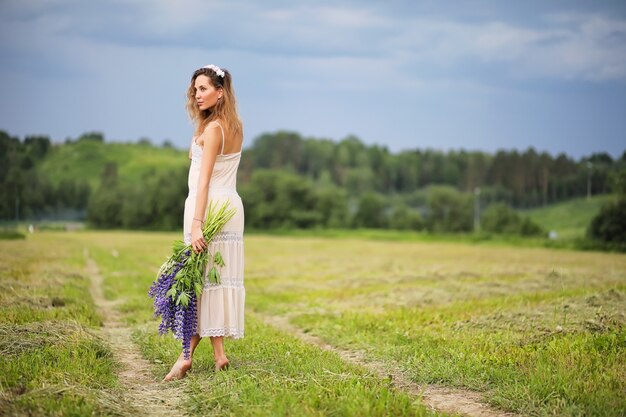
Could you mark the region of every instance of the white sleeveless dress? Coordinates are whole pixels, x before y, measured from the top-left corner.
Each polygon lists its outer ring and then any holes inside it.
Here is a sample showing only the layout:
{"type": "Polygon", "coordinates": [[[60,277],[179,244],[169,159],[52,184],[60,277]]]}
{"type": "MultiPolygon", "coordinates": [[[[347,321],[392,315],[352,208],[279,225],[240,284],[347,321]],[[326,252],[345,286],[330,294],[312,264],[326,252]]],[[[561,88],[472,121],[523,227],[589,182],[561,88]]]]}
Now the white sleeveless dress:
{"type": "MultiPolygon", "coordinates": [[[[221,252],[225,265],[219,268],[220,274],[220,284],[208,283],[208,268],[204,271],[205,276],[203,293],[198,301],[197,333],[202,337],[222,336],[242,339],[244,335],[244,310],[245,300],[244,275],[244,247],[243,243],[244,213],[242,201],[236,190],[236,177],[241,156],[241,152],[224,155],[224,132],[221,124],[222,134],[222,151],[217,156],[209,185],[208,200],[221,205],[223,201],[228,201],[236,213],[208,245],[209,250],[214,256],[217,251],[221,252]]],[[[184,244],[191,244],[191,228],[195,210],[197,186],[200,172],[203,150],[195,141],[194,136],[192,147],[192,156],[188,179],[189,194],[185,201],[184,222],[184,244]]]]}

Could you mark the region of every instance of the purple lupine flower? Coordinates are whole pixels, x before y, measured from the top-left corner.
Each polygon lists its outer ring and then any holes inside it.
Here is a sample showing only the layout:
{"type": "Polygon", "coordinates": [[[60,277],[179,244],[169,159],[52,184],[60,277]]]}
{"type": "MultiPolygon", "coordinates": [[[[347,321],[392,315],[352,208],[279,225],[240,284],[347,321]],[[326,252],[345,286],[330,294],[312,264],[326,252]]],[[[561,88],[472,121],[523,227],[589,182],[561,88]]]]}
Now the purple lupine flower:
{"type": "Polygon", "coordinates": [[[197,332],[197,299],[195,293],[192,293],[185,314],[183,326],[183,337],[182,339],[183,351],[185,359],[188,359],[190,354],[190,343],[191,339],[197,332]]]}
{"type": "Polygon", "coordinates": [[[185,265],[185,263],[189,257],[191,251],[186,251],[176,263],[169,270],[165,270],[152,285],[148,293],[150,297],[154,297],[154,313],[155,317],[161,316],[161,322],[159,326],[159,334],[164,334],[171,330],[177,339],[181,340],[185,359],[190,358],[190,346],[191,338],[196,334],[197,322],[197,296],[192,292],[187,307],[180,304],[176,304],[177,297],[168,297],[167,293],[175,283],[177,274],[185,265]]]}
{"type": "Polygon", "coordinates": [[[183,333],[185,313],[185,309],[182,304],[176,305],[176,310],[174,316],[174,334],[177,339],[183,339],[183,333]]]}
{"type": "Polygon", "coordinates": [[[149,296],[154,297],[154,317],[161,316],[162,321],[159,327],[159,334],[164,334],[170,329],[173,322],[173,313],[174,315],[172,300],[168,297],[166,295],[174,282],[176,274],[180,268],[176,267],[172,270],[163,272],[155,283],[154,282],[149,291],[149,296]]]}
{"type": "MultiPolygon", "coordinates": [[[[174,300],[166,295],[175,282],[176,275],[184,266],[190,251],[186,251],[174,265],[162,272],[158,278],[151,286],[148,293],[149,296],[154,298],[154,317],[161,316],[162,321],[159,326],[159,334],[164,334],[171,330],[176,334],[176,318],[177,308],[183,306],[176,306],[174,300]]],[[[182,312],[177,315],[181,317],[182,312]]]]}

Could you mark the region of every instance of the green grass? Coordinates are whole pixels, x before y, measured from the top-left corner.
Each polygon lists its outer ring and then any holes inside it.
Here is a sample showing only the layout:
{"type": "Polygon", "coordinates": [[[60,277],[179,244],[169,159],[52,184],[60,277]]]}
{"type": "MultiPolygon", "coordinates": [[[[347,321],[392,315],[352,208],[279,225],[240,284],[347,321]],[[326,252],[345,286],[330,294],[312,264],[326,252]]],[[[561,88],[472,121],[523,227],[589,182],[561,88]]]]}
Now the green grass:
{"type": "Polygon", "coordinates": [[[615,199],[615,195],[597,195],[591,197],[589,200],[585,197],[578,198],[544,207],[523,211],[521,213],[528,216],[534,221],[543,227],[547,231],[553,230],[557,232],[559,239],[571,239],[585,236],[586,229],[592,219],[599,211],[602,205],[615,199]]]}
{"type": "MultiPolygon", "coordinates": [[[[527,415],[606,416],[626,414],[626,371],[626,255],[559,250],[544,248],[427,240],[381,238],[365,236],[275,236],[246,233],[246,338],[225,343],[233,366],[229,372],[214,374],[210,343],[201,342],[189,377],[180,383],[185,411],[191,415],[427,415],[425,406],[392,389],[387,381],[263,323],[264,314],[286,316],[292,324],[342,349],[359,351],[366,359],[403,372],[416,383],[432,383],[480,391],[493,406],[527,415]]],[[[116,393],[115,366],[103,341],[89,331],[100,322],[87,295],[87,284],[82,273],[84,247],[101,267],[107,299],[118,300],[124,321],[134,329],[132,337],[152,364],[155,378],[163,377],[181,349],[178,341],[169,336],[158,336],[147,291],[178,233],[85,231],[73,233],[48,232],[29,235],[25,241],[0,241],[3,299],[0,323],[15,323],[0,330],[18,328],[25,335],[23,353],[13,355],[18,364],[3,365],[2,389],[11,395],[11,406],[18,410],[54,410],[49,393],[40,390],[45,383],[58,388],[61,379],[85,390],[63,391],[68,403],[53,404],[69,415],[74,410],[114,413],[116,402],[90,396],[97,387],[106,393],[116,393]],[[81,366],[73,370],[64,361],[71,351],[80,353],[72,358],[81,366]],[[45,323],[50,333],[40,332],[39,323],[45,323]]]]}
{"type": "MultiPolygon", "coordinates": [[[[529,414],[594,415],[617,415],[626,406],[618,393],[626,387],[626,380],[619,364],[624,361],[624,306],[626,259],[623,255],[490,245],[472,245],[439,241],[397,241],[346,236],[340,233],[335,237],[246,235],[246,283],[248,308],[264,314],[289,315],[294,324],[338,346],[367,352],[369,358],[404,370],[418,383],[437,383],[484,391],[489,402],[503,408],[529,414]]],[[[168,252],[171,235],[111,232],[99,235],[99,261],[106,275],[127,276],[132,283],[122,284],[119,278],[108,281],[113,297],[122,296],[130,300],[124,307],[133,322],[147,320],[149,313],[140,298],[134,299],[138,287],[145,287],[154,277],[149,273],[133,275],[133,271],[151,268],[153,273],[168,252]],[[120,265],[130,266],[129,270],[120,270],[120,265]],[[113,249],[118,253],[117,258],[110,254],[113,249]]],[[[167,370],[167,358],[175,354],[177,345],[173,340],[168,354],[149,353],[157,343],[143,335],[143,348],[167,370]]],[[[240,341],[226,345],[229,351],[237,352],[247,344],[240,341]]],[[[256,322],[253,333],[263,331],[256,322]]],[[[210,351],[204,356],[209,369],[210,351]]]]}
{"type": "MultiPolygon", "coordinates": [[[[340,416],[387,415],[410,416],[446,415],[442,413],[432,413],[417,400],[392,389],[389,380],[381,379],[359,367],[344,363],[336,354],[322,351],[291,336],[278,331],[248,314],[246,318],[246,338],[238,341],[226,340],[226,348],[233,365],[228,373],[213,374],[213,358],[209,340],[202,342],[194,357],[194,369],[182,384],[185,410],[191,415],[235,415],[239,416],[294,415],[311,416],[334,415],[340,416]]],[[[106,298],[120,300],[119,310],[124,313],[123,319],[135,329],[133,337],[147,359],[153,363],[155,380],[162,378],[180,352],[180,342],[169,336],[157,336],[158,323],[152,318],[152,303],[146,294],[160,264],[170,252],[170,245],[179,234],[111,231],[107,232],[85,232],[57,235],[66,237],[76,245],[88,248],[90,254],[96,261],[104,278],[106,298]]]]}
{"type": "Polygon", "coordinates": [[[626,402],[621,394],[626,388],[626,375],[621,365],[626,361],[625,303],[626,299],[626,256],[622,255],[526,248],[474,246],[440,242],[380,242],[352,239],[272,238],[257,236],[258,242],[248,253],[247,299],[250,306],[267,314],[290,316],[292,323],[336,346],[364,352],[370,359],[401,368],[418,383],[437,383],[483,391],[490,403],[506,409],[533,415],[622,415],[626,410],[626,402]]]}
{"type": "Polygon", "coordinates": [[[22,233],[16,230],[0,230],[0,240],[9,240],[24,239],[25,237],[26,236],[22,233]]]}
{"type": "MultiPolygon", "coordinates": [[[[194,368],[190,374],[185,387],[185,394],[190,396],[185,408],[192,415],[278,416],[288,415],[309,416],[384,416],[388,415],[407,416],[422,416],[431,415],[425,408],[412,400],[406,394],[394,392],[388,379],[383,380],[357,367],[344,363],[337,355],[303,343],[262,323],[253,316],[247,315],[245,341],[226,341],[226,348],[231,360],[231,369],[226,373],[212,374],[213,356],[207,344],[201,344],[194,357],[194,368]]],[[[158,375],[164,374],[172,360],[180,351],[179,343],[156,336],[153,329],[136,331],[135,337],[148,358],[160,364],[158,375]]]]}
{"type": "Polygon", "coordinates": [[[338,316],[314,314],[299,317],[293,321],[308,331],[322,335],[333,344],[367,352],[369,356],[378,360],[400,364],[416,382],[435,383],[464,387],[480,391],[489,391],[491,402],[504,408],[530,414],[587,415],[606,415],[614,412],[618,416],[626,410],[623,399],[617,393],[624,388],[623,374],[620,368],[626,357],[623,350],[626,334],[623,329],[594,334],[585,332],[567,334],[546,332],[538,333],[501,329],[495,331],[494,326],[475,327],[453,317],[437,318],[416,314],[414,310],[387,314],[372,314],[344,313],[338,316]]]}
{"type": "Polygon", "coordinates": [[[144,177],[155,172],[170,169],[183,168],[186,163],[186,152],[172,148],[166,148],[151,146],[143,146],[133,143],[101,142],[86,140],[53,147],[42,163],[37,168],[38,174],[48,177],[55,186],[63,179],[69,179],[74,180],[78,178],[88,181],[93,191],[99,184],[102,171],[107,162],[117,162],[119,176],[132,185],[141,182],[144,177]]]}
{"type": "Polygon", "coordinates": [[[317,237],[339,239],[361,239],[398,242],[396,241],[432,243],[462,243],[474,245],[497,247],[505,246],[516,247],[530,247],[572,250],[606,251],[607,249],[596,243],[582,237],[575,233],[571,233],[566,237],[560,236],[557,240],[550,239],[546,236],[530,237],[516,235],[496,234],[483,232],[475,233],[471,232],[465,233],[432,233],[421,231],[374,229],[292,229],[254,230],[250,229],[246,231],[250,235],[267,236],[275,236],[305,238],[317,237]]]}
{"type": "Polygon", "coordinates": [[[83,274],[81,248],[71,241],[58,241],[59,236],[40,235],[33,239],[0,242],[0,341],[0,415],[124,415],[129,414],[115,374],[116,366],[107,343],[94,332],[101,322],[89,295],[89,282],[83,274]]]}

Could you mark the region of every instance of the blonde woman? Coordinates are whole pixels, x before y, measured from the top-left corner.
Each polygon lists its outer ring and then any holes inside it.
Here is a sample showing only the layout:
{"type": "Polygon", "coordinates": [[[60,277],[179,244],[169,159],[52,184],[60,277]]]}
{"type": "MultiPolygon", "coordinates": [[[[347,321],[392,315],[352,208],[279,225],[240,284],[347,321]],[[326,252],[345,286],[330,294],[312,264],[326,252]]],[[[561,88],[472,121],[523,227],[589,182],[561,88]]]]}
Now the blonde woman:
{"type": "Polygon", "coordinates": [[[242,151],[243,135],[242,123],[238,115],[231,75],[227,70],[214,65],[208,65],[194,71],[187,94],[187,110],[196,127],[189,154],[191,160],[188,179],[189,194],[185,201],[184,222],[184,240],[197,253],[208,249],[213,255],[219,250],[226,264],[220,269],[220,284],[209,283],[205,273],[205,284],[197,305],[197,334],[191,338],[190,358],[186,361],[182,352],[169,373],[165,376],[164,381],[183,378],[191,368],[194,350],[202,338],[209,337],[213,347],[216,371],[225,369],[230,365],[224,349],[224,337],[231,337],[235,339],[244,337],[244,316],[245,290],[243,281],[244,263],[243,233],[244,229],[244,212],[241,199],[236,190],[236,177],[242,151]],[[209,201],[219,204],[228,201],[229,207],[236,210],[236,214],[210,242],[205,241],[201,230],[207,211],[209,201]]]}

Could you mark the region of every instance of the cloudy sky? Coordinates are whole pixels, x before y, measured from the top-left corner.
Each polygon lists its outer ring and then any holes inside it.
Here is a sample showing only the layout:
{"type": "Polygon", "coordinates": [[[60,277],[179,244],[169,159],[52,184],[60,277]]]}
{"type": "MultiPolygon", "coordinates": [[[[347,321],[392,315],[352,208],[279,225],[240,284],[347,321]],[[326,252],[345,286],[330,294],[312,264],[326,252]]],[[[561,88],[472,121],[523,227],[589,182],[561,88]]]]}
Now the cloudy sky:
{"type": "Polygon", "coordinates": [[[182,149],[190,144],[192,128],[184,110],[186,88],[193,70],[211,62],[232,71],[248,146],[262,132],[293,130],[305,136],[339,140],[353,133],[368,144],[379,143],[394,151],[419,148],[485,150],[534,148],[555,155],[561,151],[576,158],[603,150],[617,158],[626,148],[626,1],[614,1],[379,1],[125,0],[100,1],[68,0],[0,0],[0,128],[14,135],[47,134],[56,142],[89,131],[102,131],[108,140],[134,141],[146,136],[158,145],[166,138],[182,149]]]}

